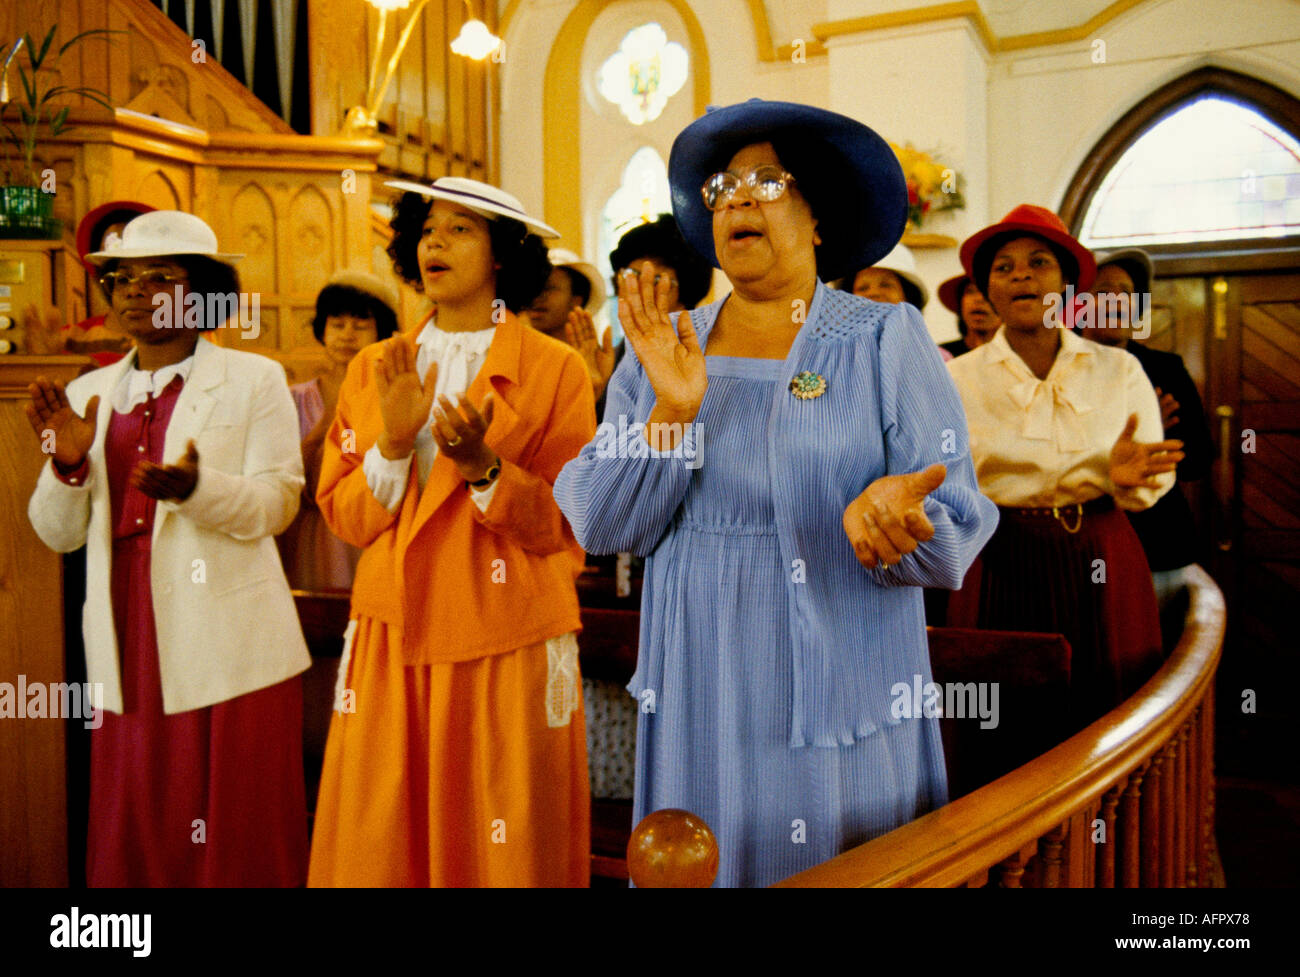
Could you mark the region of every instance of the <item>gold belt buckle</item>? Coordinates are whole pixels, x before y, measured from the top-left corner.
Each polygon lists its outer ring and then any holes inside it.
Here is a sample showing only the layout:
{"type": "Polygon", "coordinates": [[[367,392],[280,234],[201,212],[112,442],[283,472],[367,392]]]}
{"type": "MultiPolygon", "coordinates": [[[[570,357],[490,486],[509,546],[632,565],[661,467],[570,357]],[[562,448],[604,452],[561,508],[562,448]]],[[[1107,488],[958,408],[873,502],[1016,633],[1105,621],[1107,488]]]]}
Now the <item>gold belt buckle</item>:
{"type": "Polygon", "coordinates": [[[1067,533],[1074,534],[1080,530],[1082,521],[1082,504],[1076,503],[1074,507],[1076,510],[1076,519],[1073,528],[1067,524],[1066,520],[1062,517],[1062,513],[1058,506],[1052,506],[1052,514],[1062,526],[1067,533]]]}

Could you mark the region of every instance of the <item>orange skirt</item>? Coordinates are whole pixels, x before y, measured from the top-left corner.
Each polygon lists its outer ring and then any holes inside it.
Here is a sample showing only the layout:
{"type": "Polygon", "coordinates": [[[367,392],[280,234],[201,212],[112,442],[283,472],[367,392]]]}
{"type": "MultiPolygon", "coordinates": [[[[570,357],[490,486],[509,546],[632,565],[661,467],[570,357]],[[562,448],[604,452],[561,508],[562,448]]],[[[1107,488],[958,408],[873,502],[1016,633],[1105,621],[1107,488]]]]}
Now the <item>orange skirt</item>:
{"type": "Polygon", "coordinates": [[[332,718],[315,817],[308,881],[310,887],[587,887],[590,868],[590,809],[584,716],[579,686],[574,710],[563,726],[548,725],[548,673],[554,673],[545,641],[498,655],[455,664],[408,666],[400,665],[401,628],[359,617],[332,718]]]}

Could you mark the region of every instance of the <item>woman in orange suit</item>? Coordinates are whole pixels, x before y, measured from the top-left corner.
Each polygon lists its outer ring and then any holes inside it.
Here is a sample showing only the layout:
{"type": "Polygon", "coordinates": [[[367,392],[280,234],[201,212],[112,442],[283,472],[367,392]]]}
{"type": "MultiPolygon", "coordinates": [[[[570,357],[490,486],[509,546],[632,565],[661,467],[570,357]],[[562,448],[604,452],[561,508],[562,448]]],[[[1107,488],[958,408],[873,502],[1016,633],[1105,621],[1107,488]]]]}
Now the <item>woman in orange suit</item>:
{"type": "Polygon", "coordinates": [[[358,566],[315,820],[309,876],[311,886],[584,886],[589,872],[589,797],[584,721],[575,636],[579,615],[574,579],[582,555],[551,494],[557,472],[596,432],[591,383],[581,357],[564,344],[523,326],[515,315],[541,291],[550,270],[541,236],[558,236],[506,192],[472,180],[445,176],[430,186],[397,181],[390,250],[396,272],[432,299],[437,311],[411,331],[361,350],[348,369],[325,450],[316,501],[333,532],[364,551],[358,566]]]}

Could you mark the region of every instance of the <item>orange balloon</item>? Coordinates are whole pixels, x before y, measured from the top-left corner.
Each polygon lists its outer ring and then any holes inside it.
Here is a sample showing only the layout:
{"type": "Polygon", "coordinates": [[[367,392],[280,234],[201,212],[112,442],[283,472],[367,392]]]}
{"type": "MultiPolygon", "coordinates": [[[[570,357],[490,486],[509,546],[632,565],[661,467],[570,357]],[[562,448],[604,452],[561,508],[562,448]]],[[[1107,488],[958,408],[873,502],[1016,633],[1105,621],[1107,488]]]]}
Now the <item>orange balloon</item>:
{"type": "Polygon", "coordinates": [[[628,870],[633,882],[638,888],[703,888],[711,886],[717,874],[719,858],[717,843],[712,831],[704,820],[688,811],[677,809],[663,809],[647,815],[632,832],[627,851],[628,870]]]}

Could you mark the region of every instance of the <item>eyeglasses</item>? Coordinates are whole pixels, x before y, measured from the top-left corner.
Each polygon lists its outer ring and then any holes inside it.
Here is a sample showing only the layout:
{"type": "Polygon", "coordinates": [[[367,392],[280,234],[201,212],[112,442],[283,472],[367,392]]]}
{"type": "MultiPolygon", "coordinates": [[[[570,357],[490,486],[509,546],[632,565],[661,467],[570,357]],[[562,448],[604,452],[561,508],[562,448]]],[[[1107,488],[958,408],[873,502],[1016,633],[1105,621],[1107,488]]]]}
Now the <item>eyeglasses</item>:
{"type": "Polygon", "coordinates": [[[120,287],[137,284],[149,291],[158,291],[169,287],[175,284],[188,282],[188,278],[161,271],[149,271],[133,276],[120,271],[113,271],[100,276],[98,280],[104,290],[110,294],[120,287]]]}
{"type": "Polygon", "coordinates": [[[702,194],[705,205],[712,211],[723,209],[743,183],[753,199],[760,202],[772,202],[782,197],[796,178],[775,164],[763,164],[749,171],[741,177],[729,172],[716,173],[707,179],[702,188],[702,194]]]}
{"type": "MultiPolygon", "coordinates": [[[[653,283],[657,286],[660,281],[666,279],[670,289],[679,287],[679,282],[673,275],[665,273],[655,273],[653,277],[653,283]]],[[[634,263],[620,270],[619,275],[630,274],[638,279],[641,274],[640,269],[634,263]]]]}

